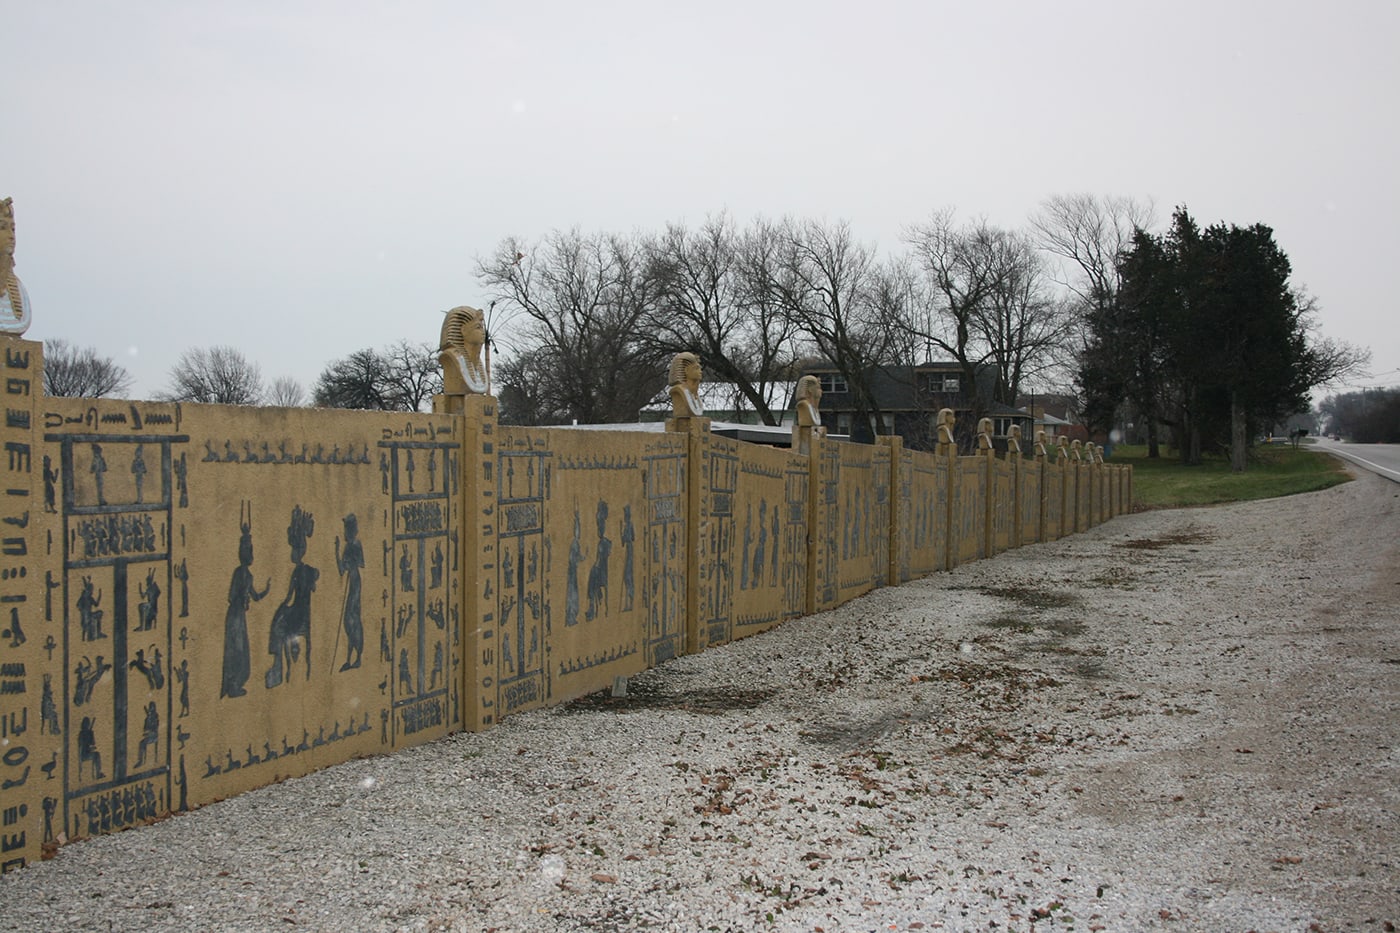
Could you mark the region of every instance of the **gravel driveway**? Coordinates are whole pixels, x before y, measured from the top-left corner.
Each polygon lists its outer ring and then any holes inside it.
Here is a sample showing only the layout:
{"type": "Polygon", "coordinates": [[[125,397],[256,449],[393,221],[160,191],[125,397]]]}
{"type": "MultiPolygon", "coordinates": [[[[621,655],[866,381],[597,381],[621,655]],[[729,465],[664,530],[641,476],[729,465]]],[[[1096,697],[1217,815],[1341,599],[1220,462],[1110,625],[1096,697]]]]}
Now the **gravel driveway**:
{"type": "Polygon", "coordinates": [[[140,829],[64,847],[56,859],[0,879],[0,928],[16,930],[770,930],[1391,931],[1400,914],[1400,486],[1365,475],[1321,493],[1226,507],[1131,514],[1064,541],[1026,548],[901,587],[633,678],[626,698],[593,697],[388,757],[349,763],[140,829]]]}

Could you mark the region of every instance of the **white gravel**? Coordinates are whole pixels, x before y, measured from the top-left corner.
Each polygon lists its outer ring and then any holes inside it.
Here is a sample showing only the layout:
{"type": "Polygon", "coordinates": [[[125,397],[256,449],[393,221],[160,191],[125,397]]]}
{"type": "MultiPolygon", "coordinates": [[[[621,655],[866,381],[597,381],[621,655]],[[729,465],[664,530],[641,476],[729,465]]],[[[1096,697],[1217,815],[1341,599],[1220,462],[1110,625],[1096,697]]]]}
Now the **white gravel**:
{"type": "Polygon", "coordinates": [[[1327,492],[1221,508],[1132,514],[1065,541],[1023,549],[907,585],[633,678],[627,699],[592,698],[388,757],[349,763],[139,829],[63,847],[55,860],[0,879],[0,928],[11,930],[756,930],[799,931],[952,930],[1393,930],[1400,909],[1400,486],[1367,476],[1327,492]]]}

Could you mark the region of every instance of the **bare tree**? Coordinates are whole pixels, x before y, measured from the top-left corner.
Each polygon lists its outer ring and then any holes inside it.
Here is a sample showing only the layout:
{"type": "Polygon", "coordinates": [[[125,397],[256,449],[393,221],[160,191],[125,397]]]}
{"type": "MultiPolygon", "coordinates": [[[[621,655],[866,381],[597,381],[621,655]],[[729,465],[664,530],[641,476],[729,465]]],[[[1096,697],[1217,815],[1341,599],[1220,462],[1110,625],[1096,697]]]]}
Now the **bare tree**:
{"type": "Polygon", "coordinates": [[[632,420],[664,383],[664,357],[640,338],[652,300],[651,283],[645,273],[645,256],[637,243],[615,235],[587,235],[573,231],[554,231],[532,247],[513,237],[502,242],[492,256],[477,263],[477,276],[493,295],[493,304],[515,320],[513,346],[518,357],[530,359],[530,367],[501,367],[501,392],[538,399],[537,415],[557,421],[576,420],[589,424],[632,420]],[[535,381],[529,386],[510,386],[511,378],[535,381]]]}
{"type": "Polygon", "coordinates": [[[1046,200],[1031,221],[1040,248],[1067,262],[1069,267],[1062,283],[1074,294],[1085,311],[1105,311],[1115,301],[1121,281],[1118,269],[1120,256],[1132,247],[1135,229],[1148,230],[1154,223],[1153,204],[1126,197],[1099,197],[1088,194],[1054,196],[1046,200]]]}
{"type": "Polygon", "coordinates": [[[846,380],[854,402],[857,421],[869,416],[878,435],[889,432],[871,381],[874,368],[893,362],[896,335],[881,316],[875,296],[880,270],[873,249],[855,241],[846,222],[827,223],[785,221],[781,245],[775,257],[776,265],[767,276],[767,285],[778,306],[782,307],[814,349],[837,369],[846,380]]]}
{"type": "Polygon", "coordinates": [[[242,405],[257,405],[262,401],[264,390],[260,369],[240,352],[230,346],[216,346],[209,348],[194,348],[184,352],[169,374],[170,384],[159,396],[162,400],[242,405]]]}
{"type": "Polygon", "coordinates": [[[663,356],[684,351],[698,351],[709,378],[733,383],[739,394],[768,425],[778,423],[773,413],[773,381],[783,363],[790,362],[793,323],[762,284],[775,240],[772,225],[759,220],[748,233],[738,233],[725,214],[709,218],[697,232],[678,224],[669,225],[663,234],[644,241],[648,275],[653,285],[651,308],[641,335],[663,356]]]}
{"type": "MultiPolygon", "coordinates": [[[[979,386],[978,373],[991,354],[983,333],[989,305],[998,289],[1005,289],[1008,266],[1007,233],[980,220],[959,226],[951,209],[935,212],[926,222],[911,226],[904,235],[923,281],[922,304],[909,318],[910,328],[928,343],[930,349],[937,349],[961,366],[965,387],[979,386]]],[[[969,398],[973,406],[970,424],[975,424],[984,409],[980,393],[973,391],[969,398]]]]}
{"type": "Polygon", "coordinates": [[[1014,406],[1024,384],[1054,370],[1068,371],[1070,352],[1069,347],[1074,317],[1070,303],[1053,290],[1044,259],[1027,236],[1017,232],[1002,232],[995,253],[997,272],[984,301],[972,310],[973,331],[985,348],[987,362],[994,367],[995,379],[992,395],[994,401],[1014,406]]]}
{"type": "Polygon", "coordinates": [[[431,344],[400,341],[380,351],[363,349],[328,364],[319,377],[314,392],[315,403],[322,407],[399,411],[421,411],[442,388],[441,369],[431,344]]]}
{"type": "Polygon", "coordinates": [[[277,407],[301,407],[306,401],[306,392],[302,385],[295,379],[285,376],[274,379],[267,389],[265,403],[270,406],[277,407]]]}
{"type": "Polygon", "coordinates": [[[400,411],[421,411],[430,407],[433,396],[442,391],[442,373],[435,346],[429,343],[401,340],[383,349],[383,355],[388,363],[393,396],[400,411]]]}
{"type": "Polygon", "coordinates": [[[77,397],[96,398],[124,393],[130,388],[132,381],[130,373],[110,358],[101,356],[91,347],[77,347],[60,338],[46,343],[44,349],[44,389],[46,394],[53,397],[77,397]]]}

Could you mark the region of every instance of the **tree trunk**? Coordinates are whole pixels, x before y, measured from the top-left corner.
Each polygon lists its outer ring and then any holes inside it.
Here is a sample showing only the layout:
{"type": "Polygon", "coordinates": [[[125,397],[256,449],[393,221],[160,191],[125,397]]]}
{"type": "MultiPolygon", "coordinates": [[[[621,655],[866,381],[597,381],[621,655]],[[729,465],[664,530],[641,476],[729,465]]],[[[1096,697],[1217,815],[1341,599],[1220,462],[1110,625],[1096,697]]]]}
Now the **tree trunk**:
{"type": "Polygon", "coordinates": [[[1246,467],[1247,437],[1247,428],[1245,412],[1236,390],[1231,392],[1231,464],[1232,472],[1237,473],[1245,472],[1246,467]]]}

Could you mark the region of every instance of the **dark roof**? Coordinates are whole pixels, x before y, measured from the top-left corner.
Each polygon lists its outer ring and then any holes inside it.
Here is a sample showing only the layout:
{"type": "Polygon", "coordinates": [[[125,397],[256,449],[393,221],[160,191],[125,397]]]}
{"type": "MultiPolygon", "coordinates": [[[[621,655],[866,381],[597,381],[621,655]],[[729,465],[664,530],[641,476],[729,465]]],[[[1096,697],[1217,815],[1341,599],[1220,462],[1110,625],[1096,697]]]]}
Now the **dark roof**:
{"type": "MultiPolygon", "coordinates": [[[[873,367],[865,372],[876,405],[884,412],[933,409],[948,406],[967,406],[968,393],[965,388],[957,393],[930,393],[920,387],[918,377],[923,374],[935,373],[960,375],[962,371],[960,364],[950,361],[941,361],[912,366],[895,366],[873,367]]],[[[823,398],[822,407],[840,410],[852,407],[850,392],[825,392],[823,398]]],[[[814,364],[802,368],[803,374],[840,373],[835,366],[828,364],[814,364]]],[[[979,382],[987,382],[992,373],[991,367],[982,367],[979,372],[979,382]]]]}

